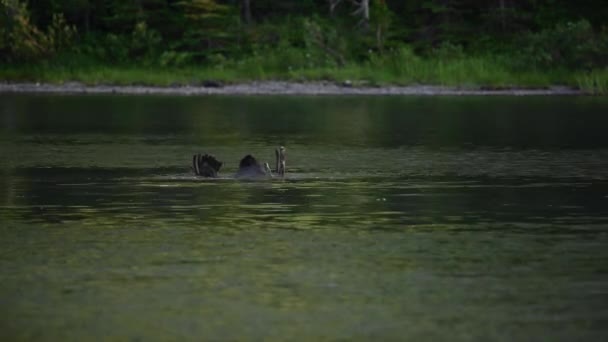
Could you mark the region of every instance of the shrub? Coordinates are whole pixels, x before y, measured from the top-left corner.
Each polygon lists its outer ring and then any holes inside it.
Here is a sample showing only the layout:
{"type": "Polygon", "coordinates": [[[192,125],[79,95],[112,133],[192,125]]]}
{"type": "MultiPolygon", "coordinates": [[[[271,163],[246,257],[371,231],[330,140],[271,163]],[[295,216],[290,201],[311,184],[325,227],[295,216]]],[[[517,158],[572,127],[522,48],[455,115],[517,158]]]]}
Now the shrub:
{"type": "Polygon", "coordinates": [[[413,70],[420,66],[421,58],[415,54],[413,50],[408,46],[403,46],[393,51],[387,52],[382,54],[371,51],[369,53],[369,65],[375,69],[385,69],[397,75],[409,75],[413,73],[413,70]]]}
{"type": "Polygon", "coordinates": [[[465,56],[464,51],[462,45],[454,44],[449,41],[445,41],[432,51],[432,56],[437,58],[441,60],[449,60],[460,59],[465,56]]]}
{"type": "Polygon", "coordinates": [[[154,30],[148,28],[147,24],[142,21],[136,23],[131,35],[129,45],[129,57],[137,59],[149,59],[158,54],[158,50],[161,39],[159,33],[154,30]]]}
{"type": "Polygon", "coordinates": [[[304,42],[306,50],[312,52],[312,54],[323,54],[335,61],[336,65],[343,66],[346,64],[346,57],[348,50],[348,46],[346,40],[339,34],[335,28],[329,25],[326,25],[321,21],[315,18],[311,19],[307,19],[303,22],[304,36],[304,42]]]}
{"type": "Polygon", "coordinates": [[[519,59],[523,65],[531,65],[546,68],[565,67],[571,69],[589,69],[608,66],[608,34],[604,31],[599,33],[595,33],[590,23],[586,20],[581,20],[577,22],[569,22],[558,24],[553,28],[543,30],[537,33],[530,34],[525,40],[523,49],[519,59]]]}
{"type": "Polygon", "coordinates": [[[53,48],[53,51],[57,52],[71,48],[73,45],[76,34],[77,33],[75,27],[67,24],[65,18],[62,14],[53,14],[51,23],[47,29],[46,37],[49,48],[53,48]]]}
{"type": "Polygon", "coordinates": [[[173,66],[178,67],[186,65],[192,61],[192,56],[190,53],[186,52],[169,51],[165,51],[160,55],[159,60],[159,64],[162,66],[173,66]]]}
{"type": "Polygon", "coordinates": [[[17,0],[0,0],[0,31],[0,36],[3,37],[1,41],[0,49],[6,52],[2,54],[4,61],[25,61],[39,58],[47,52],[47,44],[45,35],[33,25],[31,24],[29,13],[25,4],[17,0]]]}
{"type": "Polygon", "coordinates": [[[23,62],[34,61],[49,57],[60,51],[72,46],[76,34],[76,30],[73,26],[69,26],[66,22],[63,14],[54,14],[46,33],[42,31],[31,23],[29,12],[26,5],[18,0],[0,0],[0,53],[1,51],[0,60],[7,62],[23,62]]]}
{"type": "Polygon", "coordinates": [[[576,79],[579,88],[585,91],[590,94],[599,95],[603,95],[608,94],[608,70],[598,71],[594,71],[580,75],[576,79]]]}

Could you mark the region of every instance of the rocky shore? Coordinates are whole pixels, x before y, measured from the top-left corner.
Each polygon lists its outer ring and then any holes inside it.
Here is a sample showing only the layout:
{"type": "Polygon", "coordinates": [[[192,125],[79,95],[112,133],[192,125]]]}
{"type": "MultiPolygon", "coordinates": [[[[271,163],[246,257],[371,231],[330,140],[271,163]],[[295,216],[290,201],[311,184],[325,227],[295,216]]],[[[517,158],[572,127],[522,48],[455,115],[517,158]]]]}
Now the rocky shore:
{"type": "Polygon", "coordinates": [[[86,85],[82,83],[72,82],[61,84],[20,83],[0,83],[0,93],[45,93],[68,94],[121,94],[138,95],[142,94],[194,96],[203,95],[370,95],[389,96],[399,95],[422,96],[492,95],[499,96],[558,95],[584,95],[584,92],[570,87],[558,86],[540,89],[514,88],[475,88],[420,85],[404,86],[381,86],[359,85],[347,81],[342,83],[328,82],[308,82],[304,83],[277,81],[268,81],[233,84],[223,84],[207,80],[198,85],[152,86],[128,85],[86,85]]]}

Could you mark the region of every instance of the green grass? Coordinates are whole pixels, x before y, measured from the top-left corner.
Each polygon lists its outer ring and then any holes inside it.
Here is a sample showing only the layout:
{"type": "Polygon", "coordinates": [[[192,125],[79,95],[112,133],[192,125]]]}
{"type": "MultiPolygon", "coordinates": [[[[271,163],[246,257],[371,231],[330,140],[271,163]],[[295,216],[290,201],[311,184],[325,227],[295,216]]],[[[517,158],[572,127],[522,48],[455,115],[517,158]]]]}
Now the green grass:
{"type": "Polygon", "coordinates": [[[104,84],[123,85],[153,85],[160,86],[183,85],[196,85],[206,80],[214,80],[229,83],[234,83],[258,80],[282,80],[306,82],[323,80],[339,82],[349,80],[356,84],[383,85],[406,85],[419,84],[471,88],[543,88],[555,85],[565,85],[579,88],[591,94],[608,94],[608,70],[600,70],[584,73],[561,70],[549,70],[519,69],[509,66],[504,57],[475,57],[461,56],[449,59],[431,58],[422,58],[405,49],[384,55],[372,55],[367,61],[339,66],[325,56],[310,57],[301,50],[286,49],[287,51],[269,51],[260,56],[256,54],[237,60],[222,59],[210,65],[193,65],[165,67],[153,64],[146,66],[97,64],[93,63],[69,63],[53,62],[29,65],[0,65],[0,80],[12,82],[36,82],[57,84],[74,81],[92,85],[104,84]]]}
{"type": "Polygon", "coordinates": [[[608,94],[608,70],[597,70],[586,73],[581,74],[576,77],[577,84],[580,89],[588,93],[596,95],[608,94]]]}
{"type": "Polygon", "coordinates": [[[5,81],[22,82],[35,82],[59,84],[73,81],[80,82],[90,85],[108,84],[119,85],[151,85],[166,86],[178,84],[195,84],[207,79],[215,79],[227,81],[232,79],[227,73],[211,69],[198,67],[171,68],[155,67],[121,66],[100,65],[93,67],[77,67],[73,68],[30,66],[8,67],[0,68],[0,79],[5,81]]]}

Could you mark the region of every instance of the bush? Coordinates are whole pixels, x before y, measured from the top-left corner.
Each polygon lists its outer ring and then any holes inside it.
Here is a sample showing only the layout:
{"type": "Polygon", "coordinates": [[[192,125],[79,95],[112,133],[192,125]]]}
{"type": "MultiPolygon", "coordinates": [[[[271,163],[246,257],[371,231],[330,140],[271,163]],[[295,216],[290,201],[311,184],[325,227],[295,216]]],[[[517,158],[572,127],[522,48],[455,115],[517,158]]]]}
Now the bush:
{"type": "Polygon", "coordinates": [[[159,46],[161,41],[159,33],[153,30],[149,29],[145,22],[137,22],[131,34],[129,48],[129,57],[138,59],[149,60],[154,56],[158,55],[159,46]]]}
{"type": "Polygon", "coordinates": [[[531,34],[526,38],[520,59],[522,64],[527,65],[531,65],[543,68],[548,68],[565,67],[571,69],[583,69],[588,70],[597,67],[603,67],[608,66],[608,33],[604,31],[599,33],[595,33],[590,23],[586,20],[581,20],[577,22],[570,22],[558,24],[554,28],[542,30],[541,32],[531,34]]]}
{"type": "Polygon", "coordinates": [[[460,59],[465,57],[464,51],[462,45],[456,44],[447,41],[440,44],[442,45],[432,50],[432,56],[437,58],[441,60],[451,60],[460,59]]]}
{"type": "Polygon", "coordinates": [[[42,31],[32,24],[30,19],[30,15],[26,5],[18,0],[0,0],[0,53],[1,51],[0,60],[7,62],[23,62],[36,61],[45,58],[52,57],[54,54],[72,46],[77,31],[74,27],[67,24],[62,14],[54,14],[46,33],[42,31]]]}
{"type": "Polygon", "coordinates": [[[403,46],[393,51],[387,52],[382,54],[369,51],[369,65],[375,69],[385,69],[391,72],[397,76],[412,74],[413,69],[417,68],[421,62],[421,58],[415,54],[413,50],[408,46],[403,46]]]}
{"type": "Polygon", "coordinates": [[[578,76],[576,80],[579,88],[584,91],[590,94],[599,95],[604,95],[608,94],[608,70],[601,71],[594,71],[582,74],[578,76]]]}
{"type": "Polygon", "coordinates": [[[92,58],[95,60],[113,63],[126,63],[134,61],[143,62],[146,64],[152,64],[173,65],[182,63],[184,58],[181,54],[167,52],[166,55],[160,53],[160,49],[161,37],[157,32],[148,28],[146,22],[137,22],[130,34],[125,34],[119,35],[112,33],[108,33],[104,35],[87,35],[79,45],[78,53],[92,58]]]}
{"type": "Polygon", "coordinates": [[[42,56],[47,52],[46,43],[46,38],[43,33],[30,23],[30,17],[25,3],[15,0],[0,0],[0,36],[2,36],[0,48],[4,52],[1,58],[6,61],[12,62],[17,61],[26,61],[36,59],[42,56]]]}
{"type": "Polygon", "coordinates": [[[70,26],[67,24],[63,14],[53,14],[52,21],[50,25],[47,29],[46,39],[49,47],[53,49],[54,52],[58,52],[72,48],[76,34],[76,30],[74,26],[70,26]]]}
{"type": "Polygon", "coordinates": [[[315,55],[322,54],[335,61],[335,64],[339,66],[344,66],[346,63],[346,56],[348,53],[348,44],[342,37],[335,28],[329,25],[324,25],[324,22],[315,18],[311,19],[306,19],[303,23],[303,28],[305,33],[304,38],[305,49],[315,55]]]}
{"type": "Polygon", "coordinates": [[[162,66],[171,66],[178,67],[186,65],[192,62],[192,54],[185,52],[169,51],[165,51],[160,55],[159,60],[159,64],[162,66]]]}

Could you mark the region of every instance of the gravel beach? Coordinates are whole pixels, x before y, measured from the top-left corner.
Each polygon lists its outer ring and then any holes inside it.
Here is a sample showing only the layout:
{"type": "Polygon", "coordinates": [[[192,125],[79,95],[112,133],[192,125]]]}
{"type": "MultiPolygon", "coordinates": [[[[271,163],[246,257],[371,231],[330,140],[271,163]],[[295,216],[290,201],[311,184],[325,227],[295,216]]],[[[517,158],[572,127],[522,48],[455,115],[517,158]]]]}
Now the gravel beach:
{"type": "Polygon", "coordinates": [[[349,82],[342,83],[324,82],[311,82],[301,83],[277,81],[264,81],[224,85],[214,82],[205,82],[200,85],[152,86],[146,86],[130,85],[126,86],[114,85],[87,85],[76,82],[59,84],[21,83],[0,83],[0,93],[46,93],[69,94],[127,94],[138,95],[142,94],[194,96],[203,95],[369,95],[392,96],[396,95],[425,96],[492,95],[499,96],[503,95],[512,96],[557,95],[584,95],[584,92],[570,87],[562,86],[556,86],[543,89],[509,88],[493,89],[419,85],[405,86],[363,86],[353,85],[349,82]]]}

